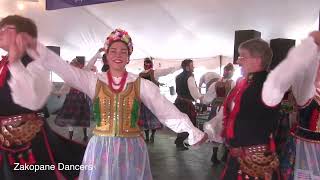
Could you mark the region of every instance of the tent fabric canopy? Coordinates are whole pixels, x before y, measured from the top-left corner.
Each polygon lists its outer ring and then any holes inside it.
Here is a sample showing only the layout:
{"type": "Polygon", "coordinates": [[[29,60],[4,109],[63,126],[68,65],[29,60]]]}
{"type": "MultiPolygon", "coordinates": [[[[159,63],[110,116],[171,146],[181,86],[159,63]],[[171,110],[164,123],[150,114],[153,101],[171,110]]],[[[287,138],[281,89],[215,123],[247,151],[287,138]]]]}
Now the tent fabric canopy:
{"type": "Polygon", "coordinates": [[[12,0],[0,0],[0,18],[12,14],[19,14],[34,19],[39,29],[39,40],[47,45],[61,46],[61,55],[65,60],[70,60],[76,56],[86,56],[88,60],[104,43],[106,36],[114,29],[119,27],[128,31],[133,38],[134,48],[132,59],[138,59],[150,56],[161,59],[206,58],[221,55],[232,57],[233,53],[234,31],[244,29],[254,29],[262,33],[262,38],[269,40],[275,38],[290,38],[299,40],[307,36],[308,32],[318,28],[318,21],[320,0],[280,0],[227,0],[223,1],[207,0],[129,0],[85,6],[49,11],[45,11],[45,1],[41,0],[37,2],[12,0]],[[25,3],[23,11],[16,8],[19,2],[25,3]]]}
{"type": "MultiPolygon", "coordinates": [[[[207,70],[211,70],[215,69],[220,68],[220,56],[214,56],[216,57],[202,58],[193,58],[193,63],[195,67],[202,67],[206,69],[207,70]]],[[[183,59],[165,59],[155,58],[154,60],[153,58],[154,65],[154,69],[165,69],[174,67],[175,68],[179,69],[180,66],[183,59]]],[[[137,70],[139,72],[143,71],[143,69],[144,59],[134,59],[136,60],[131,60],[129,64],[128,65],[128,69],[131,69],[133,72],[137,70]]],[[[231,58],[226,56],[222,56],[221,59],[221,66],[224,66],[230,62],[232,62],[231,58]]]]}

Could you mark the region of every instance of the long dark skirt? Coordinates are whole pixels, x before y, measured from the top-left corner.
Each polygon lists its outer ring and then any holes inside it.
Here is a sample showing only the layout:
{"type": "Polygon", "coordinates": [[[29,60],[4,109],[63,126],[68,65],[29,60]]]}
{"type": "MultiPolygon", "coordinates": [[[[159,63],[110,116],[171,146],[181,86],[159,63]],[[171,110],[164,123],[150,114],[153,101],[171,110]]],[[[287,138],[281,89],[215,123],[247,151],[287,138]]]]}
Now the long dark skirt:
{"type": "Polygon", "coordinates": [[[140,114],[141,126],[143,129],[144,130],[149,130],[158,129],[162,128],[162,125],[156,116],[143,104],[141,104],[140,114]]]}
{"type": "Polygon", "coordinates": [[[77,90],[73,89],[71,89],[69,93],[67,95],[64,103],[57,116],[55,120],[55,124],[62,127],[66,127],[70,126],[75,127],[73,126],[80,127],[90,127],[90,118],[91,120],[90,113],[90,105],[88,99],[88,97],[83,93],[77,90]]]}
{"type": "Polygon", "coordinates": [[[282,151],[279,155],[280,164],[280,168],[281,176],[283,180],[293,180],[294,178],[295,156],[296,158],[296,144],[294,136],[288,135],[287,141],[282,151]]]}

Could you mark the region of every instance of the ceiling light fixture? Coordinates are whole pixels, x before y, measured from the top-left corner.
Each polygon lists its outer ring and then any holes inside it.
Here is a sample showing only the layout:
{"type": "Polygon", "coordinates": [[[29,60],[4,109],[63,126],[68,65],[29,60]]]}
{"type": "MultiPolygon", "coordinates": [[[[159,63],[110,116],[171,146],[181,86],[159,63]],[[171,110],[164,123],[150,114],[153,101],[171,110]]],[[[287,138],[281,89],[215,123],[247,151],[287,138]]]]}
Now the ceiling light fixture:
{"type": "Polygon", "coordinates": [[[22,1],[18,1],[17,4],[17,8],[20,10],[24,10],[25,6],[23,2],[22,1]]]}

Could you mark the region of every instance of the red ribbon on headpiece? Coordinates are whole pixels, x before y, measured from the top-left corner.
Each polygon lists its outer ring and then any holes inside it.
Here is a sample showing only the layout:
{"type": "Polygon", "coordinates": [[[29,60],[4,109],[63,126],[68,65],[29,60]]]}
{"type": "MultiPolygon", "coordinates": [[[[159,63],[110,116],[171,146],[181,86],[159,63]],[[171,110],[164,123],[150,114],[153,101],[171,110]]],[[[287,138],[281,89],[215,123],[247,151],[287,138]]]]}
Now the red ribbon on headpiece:
{"type": "Polygon", "coordinates": [[[2,56],[2,59],[0,63],[0,88],[3,87],[6,81],[7,73],[9,69],[8,68],[8,57],[6,56],[2,56]]]}

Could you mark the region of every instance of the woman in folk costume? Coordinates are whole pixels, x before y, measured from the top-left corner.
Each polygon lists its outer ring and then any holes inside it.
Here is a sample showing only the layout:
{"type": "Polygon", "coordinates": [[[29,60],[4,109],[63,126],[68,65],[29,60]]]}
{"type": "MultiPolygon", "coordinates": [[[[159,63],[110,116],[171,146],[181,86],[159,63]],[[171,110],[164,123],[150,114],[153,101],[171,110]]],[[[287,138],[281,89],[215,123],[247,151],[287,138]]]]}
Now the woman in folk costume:
{"type": "MultiPolygon", "coordinates": [[[[55,124],[62,127],[68,127],[69,133],[69,139],[72,139],[73,135],[73,127],[82,127],[84,136],[83,141],[88,141],[87,129],[90,125],[91,116],[90,111],[91,106],[90,105],[90,99],[87,95],[80,91],[74,88],[70,88],[69,84],[64,84],[59,91],[53,94],[60,96],[66,94],[66,97],[64,103],[57,116],[55,120],[55,124]]],[[[91,70],[103,49],[102,47],[84,68],[84,58],[82,61],[78,58],[73,59],[70,64],[75,67],[89,71],[91,70]]]]}
{"type": "MultiPolygon", "coordinates": [[[[303,92],[310,95],[308,96],[299,96],[299,94],[293,93],[298,105],[298,114],[297,125],[291,129],[291,136],[288,137],[285,148],[280,156],[280,162],[282,177],[285,180],[299,180],[301,179],[316,180],[320,179],[320,66],[318,61],[315,61],[314,66],[311,68],[303,70],[296,75],[296,79],[298,79],[303,86],[303,92]],[[303,81],[315,82],[313,86],[306,86],[302,83],[303,81]],[[318,67],[317,75],[314,81],[313,77],[310,73],[314,71],[318,67]],[[308,78],[309,76],[313,78],[308,78]]],[[[307,58],[312,57],[315,59],[319,60],[320,54],[317,48],[309,45],[302,49],[300,53],[307,56],[307,58]],[[307,54],[304,54],[307,50],[311,51],[307,54]]],[[[293,85],[292,89],[298,89],[300,84],[298,83],[293,85]]],[[[312,34],[316,36],[320,39],[320,33],[316,33],[312,34]]],[[[320,43],[318,40],[318,47],[320,43]]]]}
{"type": "MultiPolygon", "coordinates": [[[[156,130],[162,128],[162,124],[161,123],[153,113],[142,103],[140,109],[140,120],[139,125],[144,129],[145,133],[145,138],[146,142],[149,142],[154,143],[154,138],[156,130]],[[151,137],[149,136],[149,132],[151,129],[151,137]]],[[[179,67],[169,67],[171,68],[158,69],[154,70],[153,67],[153,58],[151,57],[149,58],[145,58],[144,61],[144,68],[145,70],[139,74],[140,77],[148,80],[152,82],[159,87],[161,85],[160,84],[157,80],[160,76],[164,76],[169,74],[179,69],[179,67]]]]}
{"type": "Polygon", "coordinates": [[[203,103],[208,104],[212,103],[211,104],[211,110],[208,118],[209,120],[215,117],[216,115],[217,110],[219,111],[226,97],[230,91],[235,85],[235,82],[231,79],[233,75],[234,69],[234,68],[231,62],[224,67],[224,70],[223,77],[210,85],[206,94],[203,99],[203,103]]]}
{"type": "Polygon", "coordinates": [[[69,65],[63,61],[59,57],[39,43],[37,47],[38,54],[33,48],[28,51],[31,56],[41,62],[44,67],[55,72],[70,85],[87,94],[94,102],[94,111],[97,124],[93,132],[93,136],[88,143],[85,155],[83,159],[83,165],[94,168],[87,168],[81,171],[79,179],[87,180],[89,179],[120,180],[149,180],[153,178],[150,169],[147,147],[141,135],[138,123],[139,118],[140,102],[144,103],[157,117],[162,123],[176,132],[189,132],[189,143],[192,145],[203,143],[207,135],[195,127],[193,125],[185,114],[179,112],[179,110],[159,92],[159,88],[151,82],[126,71],[125,67],[133,50],[132,42],[131,38],[127,32],[120,29],[115,29],[107,38],[105,44],[105,51],[110,69],[105,73],[97,74],[79,69],[69,65]]]}
{"type": "MultiPolygon", "coordinates": [[[[145,133],[146,142],[150,142],[153,143],[156,130],[162,128],[162,124],[161,123],[153,113],[143,104],[141,104],[140,115],[141,124],[140,124],[143,129],[144,129],[145,133]],[[149,130],[153,131],[152,132],[150,139],[149,137],[149,130]]],[[[159,82],[155,79],[154,73],[153,66],[152,58],[145,58],[144,63],[144,67],[145,71],[141,72],[139,75],[140,77],[148,80],[152,82],[156,85],[159,86],[159,82]]]]}
{"type": "MultiPolygon", "coordinates": [[[[210,104],[211,102],[211,110],[209,115],[208,120],[216,121],[220,121],[218,122],[211,122],[212,123],[217,124],[221,122],[222,122],[222,117],[217,118],[213,119],[219,111],[220,111],[224,101],[231,89],[235,87],[235,82],[231,79],[233,75],[234,69],[232,63],[228,63],[224,68],[224,70],[223,77],[216,82],[212,83],[208,89],[207,93],[204,95],[203,99],[203,103],[206,104],[210,104]]],[[[219,141],[214,143],[213,149],[213,153],[211,157],[211,160],[213,164],[218,164],[219,162],[217,155],[218,157],[218,151],[219,147],[220,149],[224,148],[221,141],[219,141]]],[[[210,122],[210,121],[206,123],[210,123],[210,122]]],[[[203,126],[206,127],[207,125],[203,126]]]]}
{"type": "Polygon", "coordinates": [[[26,41],[29,42],[37,38],[37,28],[34,22],[30,19],[21,16],[11,15],[2,19],[0,23],[0,48],[8,52],[8,56],[4,57],[0,62],[0,141],[0,180],[16,180],[20,179],[29,180],[41,180],[46,179],[50,180],[65,179],[73,179],[79,175],[79,171],[75,170],[59,170],[57,164],[59,162],[66,164],[81,165],[81,161],[85,150],[84,146],[73,143],[59,136],[52,131],[41,113],[38,113],[44,105],[51,90],[51,85],[49,72],[42,67],[40,61],[34,61],[26,52],[26,41]],[[42,170],[37,171],[31,170],[22,170],[29,166],[38,167],[42,167],[42,170]],[[49,169],[43,166],[47,166],[54,167],[49,169]],[[27,41],[26,37],[30,38],[27,41]]]}

